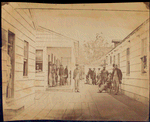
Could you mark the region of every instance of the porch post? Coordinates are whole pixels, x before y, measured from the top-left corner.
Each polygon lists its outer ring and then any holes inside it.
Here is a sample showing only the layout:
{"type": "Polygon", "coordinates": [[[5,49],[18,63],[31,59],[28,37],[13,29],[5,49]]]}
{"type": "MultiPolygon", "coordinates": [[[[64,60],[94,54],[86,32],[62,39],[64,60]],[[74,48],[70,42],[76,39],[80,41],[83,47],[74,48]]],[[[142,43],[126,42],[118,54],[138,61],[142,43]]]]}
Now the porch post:
{"type": "Polygon", "coordinates": [[[71,88],[73,91],[74,85],[73,72],[75,68],[75,60],[74,51],[74,47],[72,43],[71,54],[71,88]]]}

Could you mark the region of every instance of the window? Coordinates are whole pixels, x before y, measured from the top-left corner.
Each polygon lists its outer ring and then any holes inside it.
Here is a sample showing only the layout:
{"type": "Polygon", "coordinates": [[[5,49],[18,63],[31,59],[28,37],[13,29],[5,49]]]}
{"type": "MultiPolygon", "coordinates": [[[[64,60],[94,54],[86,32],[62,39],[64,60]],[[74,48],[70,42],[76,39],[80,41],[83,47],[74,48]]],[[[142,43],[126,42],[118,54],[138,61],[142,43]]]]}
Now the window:
{"type": "Polygon", "coordinates": [[[142,42],[141,47],[142,45],[141,49],[142,53],[141,51],[141,71],[142,73],[146,73],[147,71],[147,38],[143,39],[142,38],[142,42]]]}
{"type": "Polygon", "coordinates": [[[40,72],[43,71],[43,50],[36,50],[36,72],[40,72]]]}
{"type": "Polygon", "coordinates": [[[27,76],[28,74],[28,42],[26,41],[24,41],[24,56],[23,69],[23,76],[27,76]]]}
{"type": "Polygon", "coordinates": [[[127,63],[126,68],[127,66],[127,72],[125,73],[130,74],[130,48],[127,48],[127,63]]]}
{"type": "Polygon", "coordinates": [[[110,56],[110,64],[112,64],[112,56],[110,56]]]}
{"type": "Polygon", "coordinates": [[[118,68],[120,68],[120,53],[118,53],[118,68]]]}

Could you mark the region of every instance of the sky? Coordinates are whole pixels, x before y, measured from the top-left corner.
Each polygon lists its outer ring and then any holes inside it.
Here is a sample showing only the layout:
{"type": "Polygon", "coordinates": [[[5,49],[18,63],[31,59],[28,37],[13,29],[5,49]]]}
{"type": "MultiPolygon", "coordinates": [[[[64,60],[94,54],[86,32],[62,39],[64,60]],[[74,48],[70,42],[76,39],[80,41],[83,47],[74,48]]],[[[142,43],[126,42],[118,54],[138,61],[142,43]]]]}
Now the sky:
{"type": "Polygon", "coordinates": [[[126,36],[147,19],[149,18],[149,14],[148,10],[145,5],[141,2],[137,2],[139,3],[112,3],[90,4],[47,4],[29,3],[25,4],[26,8],[33,8],[29,10],[34,13],[38,24],[39,25],[72,38],[78,40],[79,40],[80,44],[82,45],[84,41],[95,40],[96,34],[101,32],[103,33],[103,37],[110,43],[111,43],[112,39],[118,39],[123,40],[126,36]],[[69,10],[72,9],[74,10],[69,10]],[[113,11],[116,10],[118,11],[113,11]]]}

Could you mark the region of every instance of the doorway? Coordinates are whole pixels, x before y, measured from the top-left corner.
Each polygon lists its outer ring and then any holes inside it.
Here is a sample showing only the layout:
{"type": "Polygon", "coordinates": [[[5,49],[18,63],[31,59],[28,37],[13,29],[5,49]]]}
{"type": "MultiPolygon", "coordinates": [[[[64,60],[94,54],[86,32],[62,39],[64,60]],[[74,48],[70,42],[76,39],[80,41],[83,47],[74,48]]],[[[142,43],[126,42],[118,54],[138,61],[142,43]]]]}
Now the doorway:
{"type": "Polygon", "coordinates": [[[10,31],[8,31],[8,48],[7,52],[10,58],[10,62],[11,70],[10,68],[11,72],[10,70],[10,76],[8,77],[10,77],[8,85],[8,89],[7,90],[9,89],[9,92],[7,92],[7,98],[11,98],[14,97],[14,75],[15,61],[15,34],[10,31]]]}

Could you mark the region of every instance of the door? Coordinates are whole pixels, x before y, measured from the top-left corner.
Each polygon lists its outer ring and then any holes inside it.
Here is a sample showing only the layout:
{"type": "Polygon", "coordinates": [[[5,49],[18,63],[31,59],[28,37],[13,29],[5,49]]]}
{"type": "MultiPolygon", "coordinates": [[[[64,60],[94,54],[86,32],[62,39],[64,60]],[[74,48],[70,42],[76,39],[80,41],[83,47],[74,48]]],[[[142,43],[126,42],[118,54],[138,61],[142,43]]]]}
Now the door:
{"type": "Polygon", "coordinates": [[[12,97],[14,96],[14,75],[15,61],[15,34],[10,31],[8,31],[8,54],[10,58],[10,62],[11,68],[10,77],[9,81],[10,80],[9,82],[10,92],[8,92],[9,95],[7,96],[12,97]]]}
{"type": "Polygon", "coordinates": [[[49,77],[50,69],[50,55],[48,55],[48,87],[50,84],[50,80],[49,82],[50,78],[49,79],[50,75],[49,77]]]}

